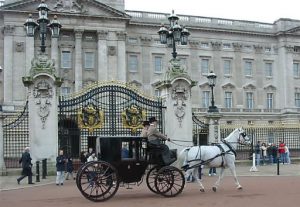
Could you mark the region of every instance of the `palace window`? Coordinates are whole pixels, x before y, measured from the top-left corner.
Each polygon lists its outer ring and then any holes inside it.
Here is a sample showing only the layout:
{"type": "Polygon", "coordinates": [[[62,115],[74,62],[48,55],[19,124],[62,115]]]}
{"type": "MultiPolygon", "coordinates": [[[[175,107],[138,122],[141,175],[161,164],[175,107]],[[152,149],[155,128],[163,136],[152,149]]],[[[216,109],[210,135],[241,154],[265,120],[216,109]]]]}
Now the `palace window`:
{"type": "Polygon", "coordinates": [[[253,93],[251,92],[246,92],[246,107],[249,109],[253,109],[254,105],[254,100],[253,93]]]}
{"type": "Polygon", "coordinates": [[[61,56],[61,68],[68,69],[72,67],[72,64],[71,51],[62,51],[61,56]]]}
{"type": "Polygon", "coordinates": [[[61,87],[61,95],[63,96],[67,95],[71,93],[71,88],[69,87],[61,87]]]}
{"type": "Polygon", "coordinates": [[[209,59],[201,59],[201,74],[208,74],[209,72],[209,59]]]}
{"type": "Polygon", "coordinates": [[[246,76],[252,76],[253,72],[252,71],[252,62],[250,61],[245,61],[244,66],[245,77],[246,76]]]}
{"type": "Polygon", "coordinates": [[[293,76],[296,78],[300,78],[300,72],[299,63],[298,62],[294,62],[293,65],[293,76]]]}
{"type": "Polygon", "coordinates": [[[273,98],[274,94],[272,93],[267,93],[267,109],[273,109],[273,100],[274,102],[273,98]]]}
{"type": "Polygon", "coordinates": [[[136,55],[129,55],[128,58],[128,68],[129,72],[137,72],[138,70],[138,56],[136,55]]]}
{"type": "Polygon", "coordinates": [[[225,65],[223,65],[224,71],[224,75],[231,75],[231,60],[224,60],[223,64],[225,65]]]}
{"type": "Polygon", "coordinates": [[[94,69],[95,65],[95,54],[92,52],[85,52],[85,68],[88,69],[94,69]]]}
{"type": "Polygon", "coordinates": [[[232,108],[232,92],[225,92],[225,108],[232,108]]]}
{"type": "Polygon", "coordinates": [[[300,107],[300,93],[295,93],[295,105],[296,107],[300,107]]]}
{"type": "Polygon", "coordinates": [[[157,73],[162,73],[162,57],[160,56],[155,56],[154,59],[154,72],[157,73]]]}
{"type": "Polygon", "coordinates": [[[202,107],[204,108],[208,108],[209,107],[210,93],[209,91],[203,91],[202,94],[202,107]]]}
{"type": "Polygon", "coordinates": [[[265,76],[268,77],[272,77],[273,75],[272,63],[270,62],[266,62],[265,65],[265,76]]]}

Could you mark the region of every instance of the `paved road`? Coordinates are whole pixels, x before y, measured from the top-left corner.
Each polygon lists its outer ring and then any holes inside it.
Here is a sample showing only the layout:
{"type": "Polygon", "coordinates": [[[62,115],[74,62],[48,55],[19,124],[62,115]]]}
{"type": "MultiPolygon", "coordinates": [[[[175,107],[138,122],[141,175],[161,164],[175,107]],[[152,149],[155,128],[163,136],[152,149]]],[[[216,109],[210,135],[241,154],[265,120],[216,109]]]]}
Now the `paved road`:
{"type": "MultiPolygon", "coordinates": [[[[231,207],[251,206],[252,207],[278,207],[287,206],[292,207],[297,206],[300,202],[299,190],[300,188],[300,165],[281,165],[281,175],[277,176],[276,166],[262,166],[258,168],[259,172],[249,172],[250,166],[238,167],[239,180],[244,190],[236,190],[231,176],[226,176],[223,183],[216,193],[210,189],[217,177],[208,177],[207,175],[203,177],[203,183],[206,188],[206,192],[200,193],[197,183],[187,183],[182,194],[174,198],[166,198],[156,195],[149,191],[144,183],[140,186],[133,186],[133,189],[120,188],[115,196],[111,199],[103,203],[96,203],[86,200],[77,189],[74,180],[66,181],[64,186],[56,186],[54,183],[54,177],[50,177],[41,183],[29,188],[27,184],[15,185],[20,188],[1,189],[0,195],[1,207],[19,206],[26,207],[70,206],[75,207],[89,206],[114,207],[148,207],[159,206],[166,207],[170,206],[174,207],[181,206],[200,206],[210,207],[214,206],[231,207]]],[[[5,182],[4,177],[0,177],[2,184],[12,182],[16,179],[8,176],[5,182]]]]}

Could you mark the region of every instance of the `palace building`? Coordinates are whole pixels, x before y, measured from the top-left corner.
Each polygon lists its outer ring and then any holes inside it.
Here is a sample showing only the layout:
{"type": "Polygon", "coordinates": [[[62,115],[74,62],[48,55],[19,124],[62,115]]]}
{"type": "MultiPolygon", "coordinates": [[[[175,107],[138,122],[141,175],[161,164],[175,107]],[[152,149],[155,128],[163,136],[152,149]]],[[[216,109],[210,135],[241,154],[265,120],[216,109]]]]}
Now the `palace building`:
{"type": "MultiPolygon", "coordinates": [[[[191,16],[187,14],[177,14],[180,24],[185,26],[191,34],[187,45],[177,45],[177,57],[187,73],[196,84],[191,90],[191,103],[193,114],[197,116],[199,120],[205,122],[205,117],[211,102],[211,89],[208,82],[207,76],[211,70],[217,75],[217,79],[214,89],[214,101],[221,115],[220,123],[229,125],[242,124],[299,123],[300,115],[300,20],[282,19],[275,20],[272,24],[268,23],[206,17],[200,16],[191,16]]],[[[59,37],[52,39],[49,29],[45,43],[45,53],[47,57],[53,59],[55,64],[56,75],[64,80],[57,94],[64,96],[71,96],[78,93],[96,82],[117,81],[128,83],[148,95],[160,97],[163,93],[157,86],[165,77],[172,56],[170,47],[160,43],[158,31],[162,23],[168,25],[169,14],[152,12],[132,11],[125,10],[124,0],[46,0],[49,10],[49,19],[53,19],[55,15],[62,26],[59,37]]],[[[41,2],[34,0],[6,0],[0,2],[0,29],[0,103],[3,113],[9,114],[20,113],[25,106],[28,96],[28,90],[22,82],[22,78],[29,75],[33,58],[41,52],[39,31],[32,37],[27,36],[24,24],[30,13],[33,19],[37,20],[38,16],[37,8],[41,2]]]]}

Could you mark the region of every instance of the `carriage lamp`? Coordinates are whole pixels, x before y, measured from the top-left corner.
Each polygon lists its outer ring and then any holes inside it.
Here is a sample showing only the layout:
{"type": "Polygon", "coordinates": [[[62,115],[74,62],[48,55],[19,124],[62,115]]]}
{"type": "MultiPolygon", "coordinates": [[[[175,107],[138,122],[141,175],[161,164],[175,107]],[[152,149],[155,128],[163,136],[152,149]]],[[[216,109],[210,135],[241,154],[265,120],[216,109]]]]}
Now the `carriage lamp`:
{"type": "Polygon", "coordinates": [[[218,112],[218,108],[215,106],[213,89],[215,87],[216,83],[216,78],[217,78],[216,74],[212,71],[207,75],[208,81],[208,83],[211,88],[212,95],[211,98],[211,106],[209,106],[208,112],[218,112]]]}
{"type": "Polygon", "coordinates": [[[52,38],[58,38],[61,26],[60,22],[57,19],[56,14],[50,24],[50,21],[48,18],[48,13],[49,9],[47,5],[44,0],[42,0],[40,5],[39,5],[37,9],[39,14],[39,18],[38,18],[37,22],[34,21],[31,14],[29,14],[29,16],[24,25],[26,29],[26,32],[27,36],[34,36],[35,30],[38,29],[40,33],[41,46],[40,47],[42,52],[44,53],[46,48],[45,43],[47,33],[48,29],[51,29],[52,34],[52,38]]]}
{"type": "Polygon", "coordinates": [[[179,17],[174,14],[174,10],[173,10],[171,15],[168,18],[170,24],[169,28],[166,28],[163,24],[161,27],[158,32],[160,39],[161,44],[166,44],[172,46],[173,50],[172,55],[174,60],[177,56],[176,47],[176,43],[183,45],[187,45],[188,40],[188,36],[190,35],[189,31],[185,28],[180,26],[178,23],[179,17]]]}

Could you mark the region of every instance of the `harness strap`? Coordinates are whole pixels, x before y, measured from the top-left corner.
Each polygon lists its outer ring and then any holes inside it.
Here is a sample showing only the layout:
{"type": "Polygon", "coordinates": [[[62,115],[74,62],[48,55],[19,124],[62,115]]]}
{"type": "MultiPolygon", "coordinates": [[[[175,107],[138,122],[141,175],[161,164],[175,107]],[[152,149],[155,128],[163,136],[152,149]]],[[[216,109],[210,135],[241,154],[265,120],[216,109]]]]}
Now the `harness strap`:
{"type": "Polygon", "coordinates": [[[230,151],[234,153],[234,154],[236,158],[237,154],[236,152],[229,143],[224,140],[225,141],[221,141],[231,150],[227,151],[230,152],[230,151]]]}
{"type": "Polygon", "coordinates": [[[220,155],[222,158],[221,167],[224,167],[224,157],[225,153],[224,149],[220,144],[216,144],[216,145],[220,150],[221,151],[220,155]]]}

